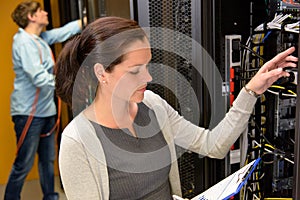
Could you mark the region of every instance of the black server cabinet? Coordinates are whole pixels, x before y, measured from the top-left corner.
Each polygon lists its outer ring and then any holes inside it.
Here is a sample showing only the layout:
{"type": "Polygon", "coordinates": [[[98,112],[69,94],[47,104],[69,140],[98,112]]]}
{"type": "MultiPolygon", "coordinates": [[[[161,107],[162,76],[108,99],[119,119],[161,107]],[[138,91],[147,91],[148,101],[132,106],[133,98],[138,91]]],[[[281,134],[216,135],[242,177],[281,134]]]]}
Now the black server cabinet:
{"type": "MultiPolygon", "coordinates": [[[[300,189],[299,191],[300,185],[300,172],[299,168],[300,164],[300,154],[299,156],[300,148],[300,122],[300,111],[299,113],[300,105],[300,99],[298,98],[297,97],[296,104],[296,118],[295,135],[295,139],[294,152],[295,156],[294,161],[294,173],[293,178],[294,176],[293,193],[293,199],[299,199],[300,197],[300,189]]],[[[297,86],[297,95],[299,95],[300,93],[300,87],[299,83],[300,77],[300,67],[299,69],[300,64],[300,60],[298,61],[297,86]]],[[[298,48],[300,47],[300,35],[299,33],[298,44],[298,48]]],[[[300,58],[300,51],[298,50],[298,58],[300,58]]]]}
{"type": "Polygon", "coordinates": [[[83,20],[84,17],[86,17],[88,22],[91,22],[100,17],[106,16],[107,9],[106,6],[106,0],[75,0],[77,1],[71,0],[60,0],[59,2],[58,0],[60,12],[60,20],[62,25],[63,25],[70,21],[74,20],[79,19],[83,20]]]}
{"type": "MultiPolygon", "coordinates": [[[[186,118],[198,125],[208,128],[212,128],[220,119],[224,117],[226,111],[225,104],[225,98],[222,94],[222,76],[214,62],[215,48],[215,0],[202,1],[198,0],[130,0],[131,13],[131,17],[135,20],[148,31],[152,50],[152,63],[149,69],[153,77],[153,82],[149,85],[149,89],[154,91],[160,95],[165,99],[180,113],[186,118]],[[185,81],[179,81],[183,77],[185,81]],[[183,84],[183,82],[188,83],[188,85],[183,84]]],[[[196,195],[221,179],[225,176],[224,160],[218,160],[206,158],[201,158],[196,153],[186,152],[179,157],[179,166],[183,196],[188,198],[196,195]]],[[[183,150],[178,147],[179,155],[183,150]]]]}

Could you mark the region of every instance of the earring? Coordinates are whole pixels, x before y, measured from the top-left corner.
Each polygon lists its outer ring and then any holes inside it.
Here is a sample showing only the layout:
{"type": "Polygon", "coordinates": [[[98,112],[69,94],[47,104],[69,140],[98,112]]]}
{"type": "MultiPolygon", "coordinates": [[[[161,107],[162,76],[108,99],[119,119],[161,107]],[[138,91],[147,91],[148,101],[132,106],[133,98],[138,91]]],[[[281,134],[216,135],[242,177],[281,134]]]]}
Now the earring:
{"type": "Polygon", "coordinates": [[[106,84],[106,81],[104,80],[101,82],[104,84],[106,84]]]}

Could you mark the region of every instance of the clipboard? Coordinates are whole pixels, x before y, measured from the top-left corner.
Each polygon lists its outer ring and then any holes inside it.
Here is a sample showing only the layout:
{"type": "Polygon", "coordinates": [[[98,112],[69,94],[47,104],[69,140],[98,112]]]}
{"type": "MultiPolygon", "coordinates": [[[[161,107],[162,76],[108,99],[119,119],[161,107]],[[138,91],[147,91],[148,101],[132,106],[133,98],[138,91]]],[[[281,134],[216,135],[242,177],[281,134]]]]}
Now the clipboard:
{"type": "MultiPolygon", "coordinates": [[[[233,196],[239,193],[242,188],[247,182],[254,170],[257,166],[261,160],[261,158],[257,158],[259,159],[254,160],[237,171],[227,177],[221,181],[211,187],[202,193],[198,195],[191,199],[192,200],[227,200],[231,198],[233,196]]],[[[173,194],[173,199],[176,200],[184,200],[184,199],[178,196],[174,195],[173,194]]]]}

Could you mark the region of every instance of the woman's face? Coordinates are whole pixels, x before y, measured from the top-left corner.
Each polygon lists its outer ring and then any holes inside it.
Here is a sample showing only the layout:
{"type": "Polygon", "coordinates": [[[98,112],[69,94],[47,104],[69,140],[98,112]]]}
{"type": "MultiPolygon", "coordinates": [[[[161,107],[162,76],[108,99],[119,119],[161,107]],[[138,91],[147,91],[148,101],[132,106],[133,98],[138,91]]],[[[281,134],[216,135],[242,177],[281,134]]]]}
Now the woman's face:
{"type": "Polygon", "coordinates": [[[47,26],[49,24],[48,17],[48,13],[44,10],[40,8],[38,8],[36,12],[33,14],[32,19],[32,20],[36,21],[34,22],[36,23],[43,26],[47,26]]]}
{"type": "Polygon", "coordinates": [[[151,59],[151,51],[150,46],[148,40],[142,40],[144,41],[138,40],[131,44],[121,63],[115,66],[112,72],[106,73],[107,77],[107,86],[111,92],[113,98],[121,99],[126,101],[137,102],[137,103],[142,101],[144,97],[144,93],[148,82],[152,81],[152,78],[148,70],[148,66],[147,66],[151,59]]]}

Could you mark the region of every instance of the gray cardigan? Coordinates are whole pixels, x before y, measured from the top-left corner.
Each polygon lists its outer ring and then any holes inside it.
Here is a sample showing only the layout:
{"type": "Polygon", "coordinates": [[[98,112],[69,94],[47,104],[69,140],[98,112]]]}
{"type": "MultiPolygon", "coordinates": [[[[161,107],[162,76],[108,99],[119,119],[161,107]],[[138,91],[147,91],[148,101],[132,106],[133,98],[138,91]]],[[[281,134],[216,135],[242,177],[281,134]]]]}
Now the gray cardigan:
{"type": "MultiPolygon", "coordinates": [[[[256,102],[256,98],[250,95],[243,89],[242,89],[239,95],[234,102],[233,105],[225,117],[214,129],[210,130],[199,127],[186,120],[181,116],[164,100],[159,96],[150,91],[145,91],[145,97],[143,101],[149,108],[154,110],[161,129],[170,149],[172,161],[169,177],[171,185],[172,193],[181,196],[181,188],[175,148],[176,144],[196,153],[213,158],[222,158],[226,156],[231,146],[245,129],[246,129],[250,115],[256,102]]],[[[78,116],[73,119],[63,131],[59,155],[59,164],[60,172],[66,196],[70,200],[109,200],[109,180],[104,153],[100,142],[92,125],[82,112],[78,116]]]]}

